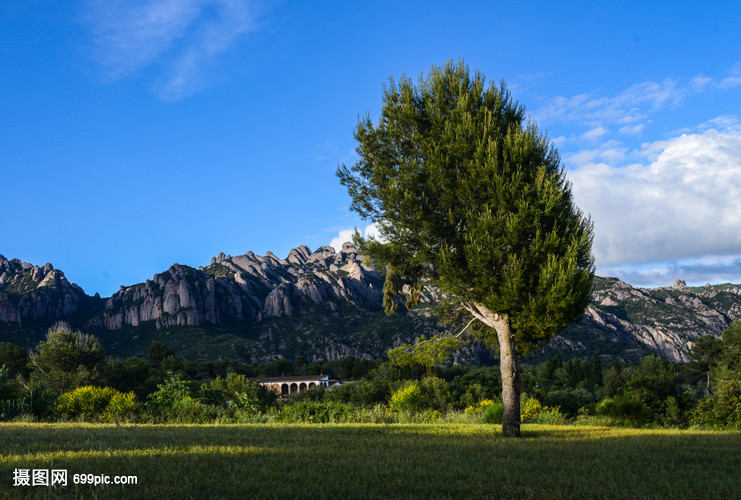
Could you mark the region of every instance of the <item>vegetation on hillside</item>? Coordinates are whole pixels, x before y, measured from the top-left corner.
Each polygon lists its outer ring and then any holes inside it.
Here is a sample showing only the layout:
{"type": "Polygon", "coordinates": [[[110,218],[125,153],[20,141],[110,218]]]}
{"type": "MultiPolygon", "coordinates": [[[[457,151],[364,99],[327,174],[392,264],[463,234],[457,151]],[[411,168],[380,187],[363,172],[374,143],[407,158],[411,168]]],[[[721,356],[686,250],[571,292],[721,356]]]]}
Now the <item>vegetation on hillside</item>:
{"type": "MultiPolygon", "coordinates": [[[[291,422],[475,422],[502,423],[501,380],[497,366],[434,364],[425,358],[391,356],[389,360],[364,360],[350,356],[334,362],[319,361],[310,363],[304,357],[247,365],[231,360],[209,361],[185,360],[176,356],[174,350],[159,340],[151,343],[147,358],[106,359],[96,338],[71,330],[61,323],[29,354],[11,343],[0,343],[0,420],[183,423],[291,422]],[[280,398],[252,379],[260,377],[323,373],[344,382],[330,391],[316,388],[280,398]]],[[[676,365],[652,355],[630,364],[614,361],[605,366],[597,353],[591,360],[563,359],[560,354],[546,361],[522,367],[521,417],[523,421],[556,424],[575,423],[643,427],[741,429],[741,322],[734,322],[720,337],[701,337],[692,349],[692,362],[676,365]]]]}

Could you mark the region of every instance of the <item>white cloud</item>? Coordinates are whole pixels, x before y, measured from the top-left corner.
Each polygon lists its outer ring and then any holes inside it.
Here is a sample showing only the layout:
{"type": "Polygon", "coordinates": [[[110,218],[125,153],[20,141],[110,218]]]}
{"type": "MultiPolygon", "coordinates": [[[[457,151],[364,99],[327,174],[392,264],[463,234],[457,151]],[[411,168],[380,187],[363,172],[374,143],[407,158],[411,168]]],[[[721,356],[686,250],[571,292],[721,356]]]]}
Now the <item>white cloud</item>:
{"type": "Polygon", "coordinates": [[[736,63],[733,67],[729,75],[723,79],[717,84],[720,89],[729,89],[741,85],[741,64],[736,63]]]}
{"type": "Polygon", "coordinates": [[[677,79],[666,79],[660,83],[649,81],[634,85],[612,97],[596,97],[590,94],[581,94],[569,98],[560,96],[552,99],[543,106],[535,111],[533,116],[539,122],[579,122],[591,127],[596,128],[612,123],[627,125],[637,123],[646,119],[649,112],[668,106],[673,106],[682,101],[687,93],[687,88],[680,86],[677,79]]]}
{"type": "MultiPolygon", "coordinates": [[[[344,243],[352,241],[355,230],[354,228],[352,229],[343,229],[338,232],[338,235],[331,240],[329,245],[333,247],[336,251],[340,251],[344,243]]],[[[384,240],[381,236],[378,226],[374,223],[369,225],[368,225],[360,232],[364,239],[373,238],[383,242],[384,240]]]]}
{"type": "Polygon", "coordinates": [[[648,81],[636,84],[612,96],[601,96],[594,92],[580,94],[570,97],[559,96],[551,98],[533,112],[533,117],[540,125],[549,125],[555,123],[574,123],[589,129],[586,133],[573,136],[569,139],[594,140],[607,125],[618,125],[620,135],[640,136],[649,122],[651,114],[663,109],[676,107],[690,95],[715,89],[726,90],[741,85],[741,64],[736,63],[726,77],[717,80],[702,74],[697,75],[685,81],[674,78],[667,78],[660,82],[648,81]]]}
{"type": "Polygon", "coordinates": [[[88,3],[83,18],[93,37],[94,56],[106,69],[107,79],[116,80],[129,76],[149,67],[154,68],[155,74],[153,86],[156,93],[162,100],[177,100],[199,91],[210,83],[211,77],[209,71],[216,63],[217,56],[233,46],[241,35],[256,28],[256,12],[252,3],[244,0],[149,0],[130,2],[115,0],[103,1],[95,0],[88,3]]]}
{"type": "Polygon", "coordinates": [[[645,127],[645,124],[642,123],[634,125],[626,125],[620,128],[619,131],[620,134],[634,136],[640,136],[642,132],[645,127]]]}
{"type": "Polygon", "coordinates": [[[711,78],[704,75],[697,75],[690,80],[690,87],[693,91],[698,92],[703,91],[713,84],[714,80],[711,78]]]}
{"type": "Polygon", "coordinates": [[[578,165],[569,174],[577,204],[591,215],[595,225],[594,251],[599,267],[641,263],[674,261],[706,255],[728,255],[741,253],[741,210],[737,209],[741,193],[741,134],[710,129],[702,133],[695,133],[643,145],[641,150],[625,153],[625,158],[638,158],[638,162],[621,166],[605,157],[610,148],[570,155],[570,159],[578,165]]]}
{"type": "Polygon", "coordinates": [[[609,132],[607,128],[601,126],[593,128],[582,134],[581,133],[580,139],[588,141],[596,141],[598,140],[609,132]]]}

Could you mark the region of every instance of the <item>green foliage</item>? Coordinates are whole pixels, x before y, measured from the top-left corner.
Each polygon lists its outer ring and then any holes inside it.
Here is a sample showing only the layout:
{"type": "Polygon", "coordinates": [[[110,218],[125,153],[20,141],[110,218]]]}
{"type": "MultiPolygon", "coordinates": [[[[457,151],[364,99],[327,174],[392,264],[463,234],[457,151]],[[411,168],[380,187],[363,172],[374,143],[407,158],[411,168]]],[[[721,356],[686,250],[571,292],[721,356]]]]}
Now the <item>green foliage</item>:
{"type": "Polygon", "coordinates": [[[423,334],[414,345],[405,344],[388,351],[389,361],[393,364],[403,368],[415,365],[420,365],[426,368],[428,376],[432,375],[433,369],[449,358],[451,354],[460,348],[461,344],[459,339],[451,335],[435,335],[428,340],[423,334]]]}
{"type": "Polygon", "coordinates": [[[503,417],[503,405],[501,402],[497,402],[490,405],[484,410],[483,415],[482,422],[489,424],[501,424],[503,417]]]}
{"type": "Polygon", "coordinates": [[[520,417],[523,422],[528,422],[537,421],[538,417],[543,410],[542,404],[537,398],[527,397],[527,395],[523,393],[521,396],[521,413],[520,417]]]}
{"type": "Polygon", "coordinates": [[[157,386],[157,390],[148,396],[148,400],[157,407],[164,410],[174,408],[175,404],[187,398],[192,399],[192,391],[190,382],[184,380],[181,374],[177,373],[169,372],[165,381],[157,386]]]}
{"type": "Polygon", "coordinates": [[[4,365],[0,365],[0,400],[14,399],[19,395],[20,389],[17,383],[10,379],[9,374],[8,368],[4,365]]]}
{"type": "Polygon", "coordinates": [[[617,395],[613,398],[608,398],[599,403],[596,409],[596,414],[612,418],[617,423],[624,425],[640,427],[650,422],[653,417],[653,412],[647,405],[637,399],[634,393],[627,392],[623,394],[617,395]]]}
{"type": "Polygon", "coordinates": [[[449,388],[448,384],[445,380],[435,377],[427,377],[419,382],[420,395],[419,400],[420,407],[440,412],[447,412],[453,405],[453,398],[449,388]]]}
{"type": "Polygon", "coordinates": [[[150,345],[148,356],[148,360],[153,367],[159,367],[164,361],[170,357],[175,355],[175,351],[170,347],[160,341],[154,340],[150,345]]]}
{"type": "Polygon", "coordinates": [[[92,382],[96,376],[95,367],[104,358],[104,352],[101,344],[96,337],[71,330],[68,324],[59,322],[48,331],[45,341],[40,342],[34,351],[29,357],[29,364],[31,368],[31,385],[36,388],[43,387],[54,393],[60,393],[92,382]]]}
{"type": "Polygon", "coordinates": [[[6,366],[8,378],[13,378],[17,375],[28,376],[28,370],[27,366],[28,362],[28,354],[24,349],[17,345],[7,342],[0,342],[0,366],[6,366]]]}
{"type": "Polygon", "coordinates": [[[705,399],[701,401],[692,413],[690,422],[694,425],[713,428],[728,428],[741,429],[741,381],[735,380],[724,380],[718,382],[715,394],[710,398],[705,399]]]}
{"type": "MultiPolygon", "coordinates": [[[[336,172],[352,198],[352,209],[378,224],[385,243],[372,239],[365,241],[356,234],[355,243],[361,253],[369,255],[379,268],[388,270],[384,291],[386,309],[393,310],[397,300],[405,300],[410,307],[418,301],[422,279],[438,286],[457,300],[481,303],[491,311],[509,316],[521,352],[556,332],[581,313],[589,300],[593,268],[591,253],[592,224],[576,207],[557,152],[533,123],[526,123],[524,108],[513,101],[505,85],[486,85],[483,74],[471,75],[466,64],[449,64],[434,68],[416,85],[407,76],[385,87],[381,117],[375,126],[367,115],[356,127],[359,161],[349,169],[343,165],[336,172]]],[[[492,341],[491,331],[481,333],[484,340],[492,341]]]]}
{"type": "Polygon", "coordinates": [[[277,395],[272,391],[255,381],[248,379],[245,375],[234,373],[230,373],[224,378],[218,377],[209,381],[209,385],[214,389],[218,390],[221,395],[220,400],[210,401],[214,404],[224,404],[230,401],[239,409],[253,412],[264,411],[275,403],[277,399],[277,395]]]}
{"type": "Polygon", "coordinates": [[[567,423],[567,417],[560,412],[559,408],[543,407],[539,413],[536,420],[538,424],[549,425],[563,425],[567,423]]]}
{"type": "Polygon", "coordinates": [[[62,394],[58,397],[54,410],[57,415],[69,419],[81,419],[91,421],[117,421],[121,419],[130,418],[139,411],[139,404],[133,392],[125,394],[108,387],[83,386],[62,394]]]}
{"type": "Polygon", "coordinates": [[[421,402],[421,391],[419,385],[416,381],[407,381],[391,395],[389,406],[390,411],[395,412],[405,412],[409,413],[417,411],[419,409],[421,402]]]}
{"type": "Polygon", "coordinates": [[[123,393],[115,391],[108,404],[104,413],[105,421],[131,420],[140,413],[141,407],[137,397],[133,392],[123,393]]]}
{"type": "Polygon", "coordinates": [[[277,420],[283,422],[318,423],[327,423],[352,421],[352,416],[359,410],[354,406],[336,402],[326,402],[304,401],[283,406],[280,411],[277,420]]]}
{"type": "Polygon", "coordinates": [[[626,385],[630,389],[634,392],[636,399],[643,402],[655,410],[660,409],[663,401],[669,396],[676,396],[678,388],[678,378],[675,367],[664,359],[652,354],[641,359],[640,363],[632,371],[631,376],[626,385]]]}

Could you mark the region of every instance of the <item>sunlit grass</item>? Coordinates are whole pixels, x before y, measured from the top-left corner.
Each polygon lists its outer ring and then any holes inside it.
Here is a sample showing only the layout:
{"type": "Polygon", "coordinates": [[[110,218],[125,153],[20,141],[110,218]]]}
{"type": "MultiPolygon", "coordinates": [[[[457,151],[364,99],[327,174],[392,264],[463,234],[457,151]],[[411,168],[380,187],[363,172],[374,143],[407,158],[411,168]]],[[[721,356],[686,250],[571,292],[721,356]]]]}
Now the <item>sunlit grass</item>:
{"type": "Polygon", "coordinates": [[[80,424],[1,424],[0,429],[0,498],[48,497],[149,498],[517,498],[738,498],[741,493],[741,433],[567,426],[524,426],[522,439],[502,439],[498,426],[455,424],[374,425],[370,424],[288,425],[270,424],[219,426],[127,426],[80,424]],[[13,469],[68,469],[68,488],[13,487],[13,469]],[[72,486],[72,474],[138,475],[138,484],[125,486],[72,486]]]}

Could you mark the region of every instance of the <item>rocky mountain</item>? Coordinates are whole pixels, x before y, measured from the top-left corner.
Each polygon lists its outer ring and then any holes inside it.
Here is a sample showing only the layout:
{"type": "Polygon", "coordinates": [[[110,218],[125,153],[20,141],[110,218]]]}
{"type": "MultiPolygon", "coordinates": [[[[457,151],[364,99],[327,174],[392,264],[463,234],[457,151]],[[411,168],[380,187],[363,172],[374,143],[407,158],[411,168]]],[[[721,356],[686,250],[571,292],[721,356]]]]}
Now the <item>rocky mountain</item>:
{"type": "Polygon", "coordinates": [[[79,286],[69,282],[61,271],[56,269],[48,263],[41,267],[15,259],[9,260],[0,254],[0,321],[22,325],[44,324],[58,320],[71,320],[82,314],[93,314],[103,305],[98,296],[89,298],[79,286]]]}
{"type": "MultiPolygon", "coordinates": [[[[381,309],[383,277],[368,264],[349,242],[338,253],[332,247],[322,247],[313,252],[305,245],[292,250],[284,260],[269,252],[264,257],[251,252],[237,256],[219,254],[206,267],[194,268],[178,264],[142,283],[124,287],[108,299],[88,296],[49,263],[41,267],[0,256],[0,339],[34,345],[52,322],[63,320],[101,337],[110,355],[145,355],[152,340],[163,340],[188,357],[232,357],[248,362],[300,355],[312,359],[334,359],[351,354],[360,357],[382,357],[388,349],[441,330],[432,314],[432,304],[439,298],[434,290],[426,289],[425,305],[411,312],[386,316],[381,309]]],[[[654,289],[635,288],[615,278],[595,278],[592,302],[581,319],[552,338],[534,357],[551,356],[558,350],[565,356],[591,357],[596,351],[607,358],[630,360],[652,352],[676,362],[685,361],[693,338],[709,333],[718,335],[731,320],[741,317],[741,285],[719,285],[691,288],[679,280],[673,286],[654,289]]],[[[487,355],[478,345],[469,346],[460,359],[487,355]]]]}
{"type": "Polygon", "coordinates": [[[142,283],[124,287],[107,299],[87,296],[49,264],[40,268],[15,260],[6,262],[7,270],[0,285],[0,312],[0,340],[4,340],[2,322],[11,323],[36,332],[37,338],[24,341],[32,346],[55,320],[64,320],[101,338],[108,352],[115,355],[145,355],[152,339],[164,340],[189,357],[234,357],[246,362],[301,355],[310,359],[336,359],[349,355],[367,358],[383,356],[388,349],[412,341],[421,334],[432,335],[440,329],[426,310],[389,318],[381,310],[383,277],[363,261],[351,244],[347,242],[339,252],[330,247],[322,247],[313,252],[306,245],[293,249],[284,260],[269,252],[264,257],[251,252],[237,256],[220,254],[206,267],[194,268],[178,264],[142,283]]]}
{"type": "Polygon", "coordinates": [[[322,247],[312,253],[308,247],[302,246],[292,250],[286,259],[280,259],[270,252],[264,257],[250,253],[234,257],[222,254],[213,258],[209,266],[196,269],[176,264],[166,271],[141,284],[122,288],[107,301],[102,320],[108,330],[117,330],[126,325],[135,326],[147,321],[155,321],[157,328],[173,326],[196,326],[207,323],[219,325],[237,322],[254,324],[270,317],[294,316],[312,305],[324,305],[330,312],[337,310],[338,303],[343,302],[367,309],[377,309],[381,306],[383,279],[375,270],[366,265],[350,243],[346,243],[339,253],[330,247],[322,247]]]}
{"type": "Polygon", "coordinates": [[[720,335],[723,329],[733,320],[741,317],[741,286],[728,284],[688,287],[683,280],[676,280],[673,286],[653,289],[635,288],[615,278],[596,278],[594,283],[592,301],[586,310],[582,319],[552,338],[549,345],[540,352],[549,356],[557,350],[568,356],[588,357],[596,352],[624,359],[634,359],[652,352],[674,362],[688,361],[688,351],[696,337],[707,334],[720,335]]]}

